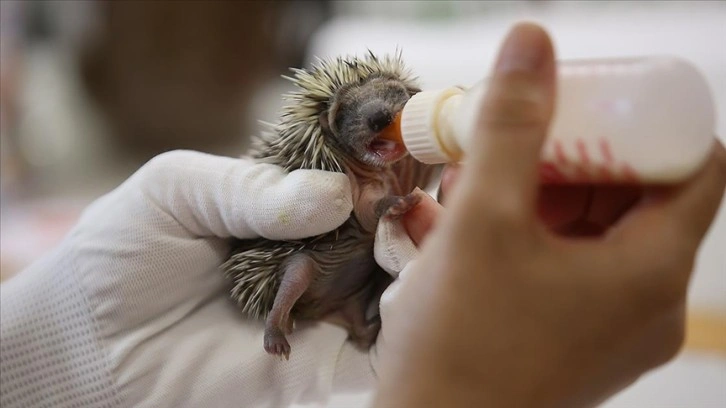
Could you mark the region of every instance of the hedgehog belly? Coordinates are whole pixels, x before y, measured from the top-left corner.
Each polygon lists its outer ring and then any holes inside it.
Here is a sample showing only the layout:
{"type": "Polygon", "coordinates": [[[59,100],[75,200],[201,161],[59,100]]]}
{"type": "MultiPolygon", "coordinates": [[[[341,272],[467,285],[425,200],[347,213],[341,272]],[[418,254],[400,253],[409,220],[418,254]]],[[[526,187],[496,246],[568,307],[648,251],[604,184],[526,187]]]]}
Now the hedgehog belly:
{"type": "Polygon", "coordinates": [[[290,256],[300,252],[305,252],[318,264],[319,270],[315,280],[294,308],[294,314],[301,318],[310,319],[317,318],[341,306],[346,300],[369,285],[371,278],[377,267],[373,254],[373,245],[374,235],[363,232],[356,220],[352,218],[337,230],[317,237],[295,241],[275,241],[260,239],[240,242],[230,257],[222,266],[225,277],[233,283],[230,295],[245,315],[255,319],[265,319],[272,308],[284,272],[283,267],[285,260],[290,256]]]}
{"type": "Polygon", "coordinates": [[[333,248],[312,251],[306,252],[319,265],[319,272],[316,278],[307,290],[294,306],[292,313],[295,319],[308,320],[320,319],[347,306],[349,302],[356,304],[366,303],[376,282],[374,277],[379,268],[375,261],[373,250],[373,236],[363,238],[338,240],[333,248]]]}

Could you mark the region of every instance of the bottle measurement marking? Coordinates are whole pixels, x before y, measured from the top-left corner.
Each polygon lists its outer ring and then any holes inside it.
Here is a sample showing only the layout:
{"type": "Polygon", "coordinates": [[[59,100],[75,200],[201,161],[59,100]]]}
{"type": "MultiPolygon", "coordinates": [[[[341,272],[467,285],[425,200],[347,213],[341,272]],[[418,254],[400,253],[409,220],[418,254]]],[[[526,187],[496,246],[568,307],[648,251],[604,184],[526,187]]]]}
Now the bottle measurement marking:
{"type": "Polygon", "coordinates": [[[611,149],[610,150],[610,145],[607,139],[603,137],[601,137],[599,141],[599,145],[601,153],[605,163],[609,165],[613,163],[614,163],[614,161],[611,149]]]}
{"type": "Polygon", "coordinates": [[[555,159],[551,161],[544,160],[541,164],[539,170],[543,182],[550,183],[559,183],[569,181],[587,182],[596,179],[608,183],[620,180],[630,183],[635,183],[639,181],[638,174],[630,164],[625,162],[617,163],[614,157],[609,141],[603,137],[597,139],[597,148],[591,143],[587,143],[588,139],[579,137],[574,139],[574,157],[569,159],[566,149],[566,145],[560,140],[552,140],[550,147],[555,159]],[[600,154],[595,156],[591,155],[592,150],[599,151],[600,154]],[[600,157],[596,161],[594,157],[600,157]]]}

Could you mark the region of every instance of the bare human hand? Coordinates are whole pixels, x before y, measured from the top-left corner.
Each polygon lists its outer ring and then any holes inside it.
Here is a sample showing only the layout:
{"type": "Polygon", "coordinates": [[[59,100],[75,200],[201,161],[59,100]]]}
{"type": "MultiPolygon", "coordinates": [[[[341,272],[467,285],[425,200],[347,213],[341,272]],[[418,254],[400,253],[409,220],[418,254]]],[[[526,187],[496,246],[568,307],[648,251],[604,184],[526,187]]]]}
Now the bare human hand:
{"type": "Polygon", "coordinates": [[[537,26],[522,23],[511,32],[501,50],[490,89],[482,106],[478,136],[466,167],[444,176],[446,211],[433,200],[424,200],[405,218],[413,240],[421,245],[420,257],[397,279],[397,295],[380,311],[388,316],[382,332],[386,345],[380,369],[381,382],[376,404],[381,407],[459,406],[517,406],[560,407],[596,405],[649,370],[671,360],[683,343],[686,295],[695,256],[723,198],[726,181],[726,150],[716,142],[711,158],[697,174],[681,185],[657,188],[591,187],[541,187],[538,182],[538,160],[554,104],[554,51],[548,35],[537,26]]]}
{"type": "MultiPolygon", "coordinates": [[[[537,214],[541,222],[552,231],[561,235],[573,236],[600,235],[607,231],[614,224],[646,194],[646,186],[634,185],[579,184],[575,185],[540,185],[537,202],[537,214]]],[[[443,171],[439,197],[439,202],[445,206],[447,194],[453,187],[457,181],[462,169],[456,165],[448,165],[443,171]]],[[[412,233],[419,237],[417,227],[423,222],[429,223],[433,222],[430,218],[436,214],[435,210],[428,215],[408,218],[409,229],[413,229],[412,233]]]]}

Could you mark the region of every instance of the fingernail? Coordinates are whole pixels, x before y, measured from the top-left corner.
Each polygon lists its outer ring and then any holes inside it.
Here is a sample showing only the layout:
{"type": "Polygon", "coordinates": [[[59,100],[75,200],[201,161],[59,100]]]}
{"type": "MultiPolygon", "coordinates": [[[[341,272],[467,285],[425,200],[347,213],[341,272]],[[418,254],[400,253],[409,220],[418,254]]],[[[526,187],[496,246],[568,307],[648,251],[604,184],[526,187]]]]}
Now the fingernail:
{"type": "Polygon", "coordinates": [[[508,34],[500,51],[498,59],[495,67],[495,71],[500,72],[530,72],[539,70],[545,61],[548,50],[548,37],[545,31],[537,25],[529,23],[519,23],[508,34]]]}

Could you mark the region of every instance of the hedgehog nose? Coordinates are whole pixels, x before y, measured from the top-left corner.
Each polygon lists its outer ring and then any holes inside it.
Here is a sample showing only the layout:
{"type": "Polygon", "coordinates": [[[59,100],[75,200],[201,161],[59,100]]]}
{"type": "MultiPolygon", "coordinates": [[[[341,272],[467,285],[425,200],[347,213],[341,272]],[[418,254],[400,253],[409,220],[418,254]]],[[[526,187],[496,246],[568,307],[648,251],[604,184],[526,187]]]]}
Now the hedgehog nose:
{"type": "Polygon", "coordinates": [[[385,128],[391,123],[393,118],[389,112],[385,110],[379,110],[372,113],[368,118],[368,125],[370,129],[374,132],[380,132],[385,128]]]}

